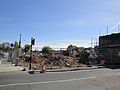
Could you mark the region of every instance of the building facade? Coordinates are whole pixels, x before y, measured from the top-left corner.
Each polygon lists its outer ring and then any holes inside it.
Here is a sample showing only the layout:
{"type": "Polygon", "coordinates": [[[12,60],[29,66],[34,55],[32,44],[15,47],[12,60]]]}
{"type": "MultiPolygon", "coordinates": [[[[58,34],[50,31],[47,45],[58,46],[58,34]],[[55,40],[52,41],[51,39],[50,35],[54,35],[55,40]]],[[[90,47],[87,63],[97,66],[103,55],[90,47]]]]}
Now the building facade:
{"type": "Polygon", "coordinates": [[[99,44],[98,51],[99,55],[101,55],[105,60],[107,64],[120,64],[120,33],[116,33],[118,34],[113,34],[104,36],[100,36],[99,39],[99,44]]]}

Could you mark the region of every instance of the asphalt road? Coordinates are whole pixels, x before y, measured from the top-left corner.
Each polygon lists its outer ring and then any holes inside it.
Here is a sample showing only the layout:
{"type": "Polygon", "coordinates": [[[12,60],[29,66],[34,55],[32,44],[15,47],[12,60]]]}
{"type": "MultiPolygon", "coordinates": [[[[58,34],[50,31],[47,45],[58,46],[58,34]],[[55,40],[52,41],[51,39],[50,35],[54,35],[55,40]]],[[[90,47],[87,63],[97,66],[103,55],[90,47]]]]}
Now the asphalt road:
{"type": "Polygon", "coordinates": [[[105,69],[86,70],[77,71],[73,72],[61,72],[57,73],[57,72],[52,73],[36,74],[29,74],[25,72],[14,72],[4,73],[0,73],[0,90],[120,90],[120,70],[118,69],[109,69],[103,68],[105,69]]]}

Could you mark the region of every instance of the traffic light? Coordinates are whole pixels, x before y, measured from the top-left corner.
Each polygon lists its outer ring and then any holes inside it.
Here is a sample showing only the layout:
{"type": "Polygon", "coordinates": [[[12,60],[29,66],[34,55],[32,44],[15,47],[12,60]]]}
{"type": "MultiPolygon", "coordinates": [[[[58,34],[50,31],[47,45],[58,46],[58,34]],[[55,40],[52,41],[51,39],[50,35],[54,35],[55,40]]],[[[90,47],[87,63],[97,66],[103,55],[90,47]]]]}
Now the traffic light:
{"type": "Polygon", "coordinates": [[[35,39],[32,38],[31,43],[33,45],[35,45],[35,39]]]}

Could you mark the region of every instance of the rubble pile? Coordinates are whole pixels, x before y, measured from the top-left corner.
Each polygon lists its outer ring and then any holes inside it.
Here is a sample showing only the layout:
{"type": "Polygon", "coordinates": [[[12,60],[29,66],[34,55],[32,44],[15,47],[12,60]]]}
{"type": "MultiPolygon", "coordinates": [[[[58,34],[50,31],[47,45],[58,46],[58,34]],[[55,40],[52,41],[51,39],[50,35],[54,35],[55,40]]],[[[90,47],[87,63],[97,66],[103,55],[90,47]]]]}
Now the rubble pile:
{"type": "Polygon", "coordinates": [[[58,53],[53,53],[55,54],[50,55],[46,62],[46,64],[48,64],[54,66],[58,66],[71,67],[75,65],[78,65],[79,63],[79,58],[74,57],[66,56],[63,55],[58,53]]]}
{"type": "Polygon", "coordinates": [[[39,63],[40,65],[43,61],[47,61],[45,60],[47,59],[41,56],[37,56],[33,55],[32,58],[32,62],[35,63],[39,63]]]}
{"type": "MultiPolygon", "coordinates": [[[[55,53],[48,56],[50,57],[47,58],[42,57],[44,56],[32,56],[32,65],[33,63],[36,68],[35,64],[36,65],[40,65],[44,62],[46,65],[47,66],[55,66],[68,67],[72,67],[79,64],[79,58],[68,56],[63,55],[58,53],[55,53]]],[[[25,62],[29,62],[30,58],[28,57],[26,57],[25,62]]]]}
{"type": "MultiPolygon", "coordinates": [[[[53,52],[46,56],[42,55],[44,56],[38,55],[33,55],[32,58],[32,63],[34,66],[38,68],[38,67],[44,63],[46,66],[47,67],[56,67],[54,66],[63,67],[72,67],[76,66],[75,67],[80,65],[80,63],[85,62],[87,62],[89,54],[89,53],[86,52],[81,50],[81,49],[75,46],[71,45],[69,46],[68,46],[67,50],[61,50],[53,52]]],[[[24,60],[27,62],[31,61],[30,60],[30,57],[28,57],[24,60]]]]}

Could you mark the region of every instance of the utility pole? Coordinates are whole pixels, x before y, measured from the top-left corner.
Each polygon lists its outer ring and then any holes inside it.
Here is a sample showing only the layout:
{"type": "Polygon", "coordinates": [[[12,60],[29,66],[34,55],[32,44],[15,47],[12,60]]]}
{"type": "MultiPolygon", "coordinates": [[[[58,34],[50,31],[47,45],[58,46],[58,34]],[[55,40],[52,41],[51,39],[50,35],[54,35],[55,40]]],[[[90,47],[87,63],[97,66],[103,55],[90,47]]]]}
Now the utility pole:
{"type": "Polygon", "coordinates": [[[99,29],[99,36],[101,36],[101,29],[99,29]]]}
{"type": "Polygon", "coordinates": [[[19,45],[19,49],[18,47],[19,51],[19,58],[21,55],[21,39],[22,35],[20,33],[19,45]]]}
{"type": "Polygon", "coordinates": [[[97,46],[97,38],[95,38],[95,46],[97,46]]]}
{"type": "Polygon", "coordinates": [[[18,58],[17,65],[19,61],[20,62],[21,50],[21,36],[23,35],[20,34],[19,44],[18,51],[18,58]]]}
{"type": "Polygon", "coordinates": [[[95,39],[95,37],[93,43],[94,41],[94,46],[93,44],[94,48],[96,43],[95,39]]]}
{"type": "Polygon", "coordinates": [[[120,24],[118,24],[118,34],[120,31],[120,24]]]}
{"type": "Polygon", "coordinates": [[[20,49],[21,47],[21,36],[23,35],[20,34],[19,46],[20,49]]]}
{"type": "Polygon", "coordinates": [[[108,30],[109,30],[107,25],[107,36],[108,34],[108,30]]]}
{"type": "Polygon", "coordinates": [[[30,53],[30,61],[29,66],[29,70],[31,70],[31,66],[32,58],[32,46],[35,45],[35,38],[34,40],[32,36],[31,41],[31,46],[30,50],[31,48],[30,53]]]}
{"type": "Polygon", "coordinates": [[[93,38],[91,38],[91,48],[93,45],[93,38]]]}

